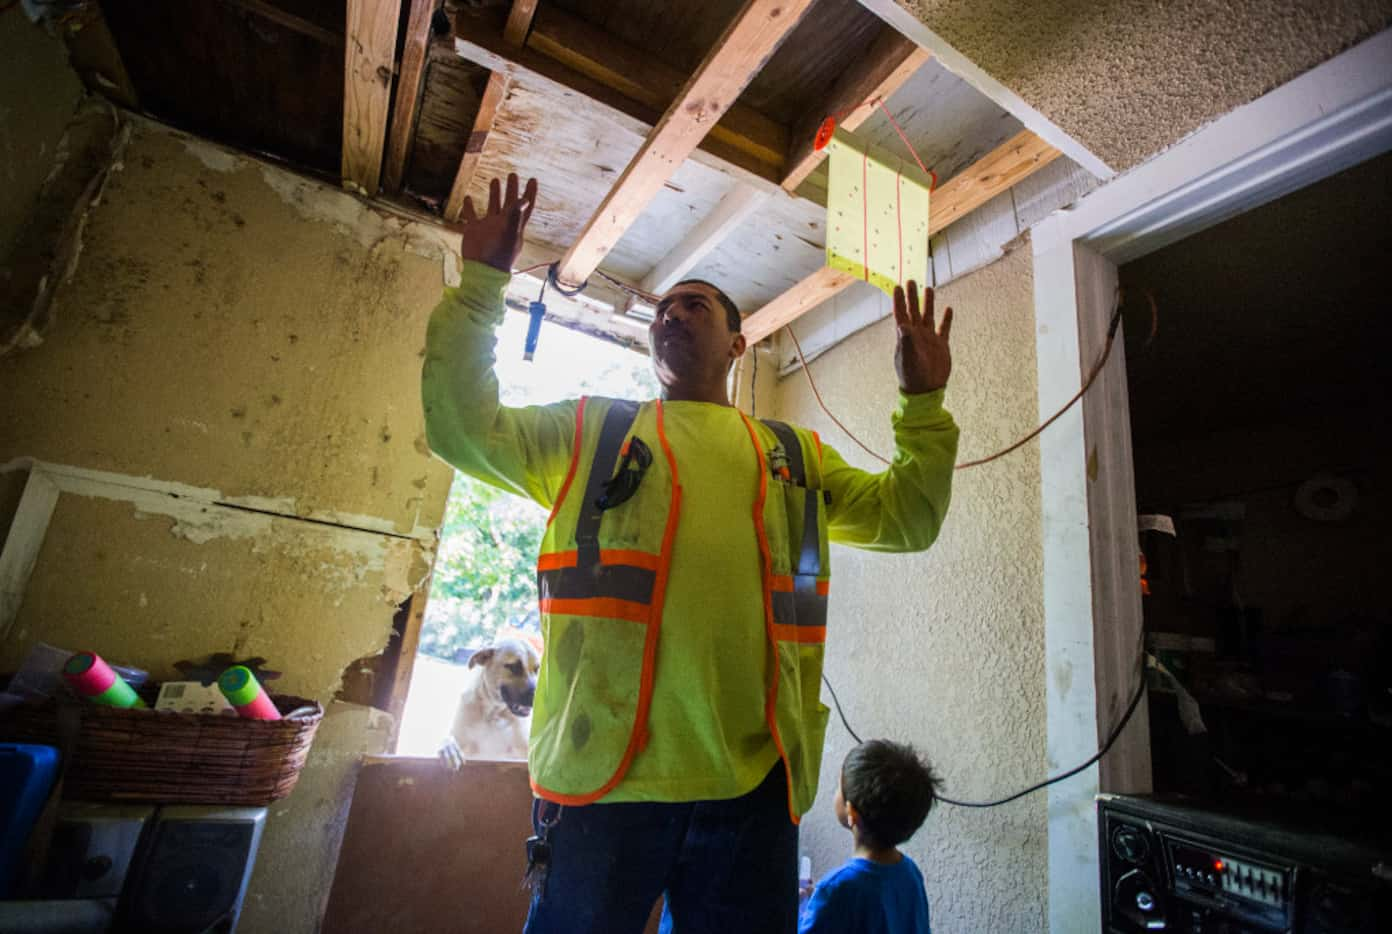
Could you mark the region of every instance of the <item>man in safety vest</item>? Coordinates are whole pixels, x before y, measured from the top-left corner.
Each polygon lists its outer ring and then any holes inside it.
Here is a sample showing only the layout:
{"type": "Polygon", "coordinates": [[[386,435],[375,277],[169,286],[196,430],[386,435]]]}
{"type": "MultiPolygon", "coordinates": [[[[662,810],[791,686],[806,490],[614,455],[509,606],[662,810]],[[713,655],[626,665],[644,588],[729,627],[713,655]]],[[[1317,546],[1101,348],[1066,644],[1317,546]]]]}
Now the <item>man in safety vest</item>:
{"type": "Polygon", "coordinates": [[[852,468],[813,432],[778,422],[752,420],[731,405],[726,392],[730,365],[747,350],[734,303],[708,282],[682,282],[663,295],[650,330],[650,350],[663,398],[642,404],[594,397],[520,409],[501,406],[493,366],[494,331],[504,316],[504,294],[536,196],[535,179],[520,192],[516,176],[492,182],[488,210],[480,217],[466,200],[461,223],[462,283],[447,292],[429,320],[422,397],[430,447],[465,473],[550,509],[537,570],[545,650],[535,696],[529,760],[537,835],[527,845],[534,895],[526,930],[535,934],[638,934],[660,895],[665,895],[664,929],[687,934],[794,931],[797,911],[797,822],[814,801],[828,711],[819,696],[826,634],[830,541],[891,553],[926,549],[935,540],[947,509],[959,431],[942,404],[950,369],[950,308],[937,328],[929,289],[920,312],[917,287],[894,295],[898,340],[894,358],[902,394],[892,418],[896,447],[893,465],[878,475],[852,468]]]}

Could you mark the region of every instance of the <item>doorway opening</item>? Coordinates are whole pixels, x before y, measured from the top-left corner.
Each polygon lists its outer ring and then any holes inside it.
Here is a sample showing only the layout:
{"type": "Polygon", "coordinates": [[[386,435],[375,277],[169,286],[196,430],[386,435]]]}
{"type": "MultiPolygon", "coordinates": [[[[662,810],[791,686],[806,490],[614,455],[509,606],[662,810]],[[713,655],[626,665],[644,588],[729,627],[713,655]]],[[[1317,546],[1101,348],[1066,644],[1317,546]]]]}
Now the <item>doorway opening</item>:
{"type": "Polygon", "coordinates": [[[1148,292],[1159,304],[1159,327],[1152,343],[1129,340],[1126,366],[1135,481],[1145,570],[1142,609],[1148,649],[1168,671],[1150,682],[1150,754],[1154,792],[1186,795],[1238,812],[1276,813],[1332,831],[1337,822],[1392,832],[1392,810],[1384,791],[1392,782],[1392,617],[1385,585],[1388,528],[1392,521],[1392,446],[1385,427],[1392,380],[1383,358],[1392,333],[1378,271],[1392,263],[1392,238],[1385,219],[1392,214],[1392,155],[1384,154],[1118,268],[1128,324],[1149,326],[1148,292]]]}
{"type": "MultiPolygon", "coordinates": [[[[397,733],[396,754],[406,756],[436,756],[451,726],[471,655],[501,637],[514,634],[539,640],[535,563],[547,515],[539,505],[457,472],[450,491],[406,701],[397,733]]],[[[541,405],[585,395],[641,400],[655,399],[659,390],[647,356],[600,338],[550,323],[544,327],[533,362],[521,358],[529,318],[509,312],[498,329],[495,372],[500,386],[500,402],[509,406],[541,405]]]]}

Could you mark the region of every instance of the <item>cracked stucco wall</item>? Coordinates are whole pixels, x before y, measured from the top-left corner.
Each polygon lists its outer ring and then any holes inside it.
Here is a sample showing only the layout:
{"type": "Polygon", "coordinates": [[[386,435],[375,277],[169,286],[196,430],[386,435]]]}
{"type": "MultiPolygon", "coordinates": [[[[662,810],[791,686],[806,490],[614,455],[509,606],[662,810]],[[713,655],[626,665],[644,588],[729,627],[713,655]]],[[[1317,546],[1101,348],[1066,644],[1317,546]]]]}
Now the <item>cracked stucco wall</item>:
{"type": "MultiPolygon", "coordinates": [[[[1044,777],[1045,726],[1042,532],[1037,448],[1031,444],[1005,459],[956,474],[949,516],[936,546],[921,555],[881,555],[834,547],[827,671],[853,726],[863,738],[882,737],[914,743],[937,767],[953,797],[977,801],[1017,790],[1044,777]]],[[[1036,796],[990,811],[938,807],[906,849],[925,872],[935,932],[1043,931],[1047,926],[1047,817],[1044,797],[1036,796]]],[[[946,402],[962,430],[960,460],[996,452],[1036,426],[1037,409],[1031,255],[1026,243],[999,261],[938,290],[939,307],[954,306],[954,371],[946,402]]],[[[887,319],[860,332],[810,364],[827,405],[863,440],[882,454],[893,450],[889,416],[897,398],[893,322],[887,319]]],[[[841,763],[853,743],[833,715],[816,804],[802,824],[802,846],[820,877],[850,856],[850,835],[836,824],[831,803],[841,763]]],[[[800,370],[777,384],[777,416],[813,427],[854,465],[881,469],[825,418],[800,370]]]]}
{"type": "Polygon", "coordinates": [[[1118,171],[1129,169],[1231,110],[1266,93],[1392,24],[1392,3],[1387,0],[1057,0],[1024,3],[1013,0],[895,0],[937,34],[1118,171]]]}
{"type": "MultiPolygon", "coordinates": [[[[241,927],[245,932],[312,932],[330,882],[359,755],[384,750],[391,719],[378,712],[332,700],[347,665],[386,647],[396,603],[424,576],[453,472],[426,450],[418,386],[426,320],[450,271],[440,234],[368,208],[353,197],[133,117],[131,140],[90,217],[76,274],[55,296],[55,322],[39,345],[0,360],[0,397],[8,401],[0,427],[0,465],[22,466],[26,457],[77,470],[79,491],[61,494],[16,621],[0,643],[0,670],[7,670],[35,639],[94,651],[169,678],[174,661],[220,651],[263,656],[284,675],[276,689],[319,699],[329,711],[293,797],[274,806],[241,927]],[[142,488],[124,499],[109,492],[125,481],[142,488]]],[[[17,469],[4,474],[3,500],[12,504],[17,469]]]]}

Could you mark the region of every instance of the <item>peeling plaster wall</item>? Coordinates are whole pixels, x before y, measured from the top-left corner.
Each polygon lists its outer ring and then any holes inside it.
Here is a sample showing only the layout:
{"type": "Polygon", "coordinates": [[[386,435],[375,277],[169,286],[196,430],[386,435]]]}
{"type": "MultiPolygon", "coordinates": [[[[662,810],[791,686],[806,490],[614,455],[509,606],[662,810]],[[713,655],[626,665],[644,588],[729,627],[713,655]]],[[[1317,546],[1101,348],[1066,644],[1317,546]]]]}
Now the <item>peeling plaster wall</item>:
{"type": "Polygon", "coordinates": [[[28,20],[20,9],[6,9],[0,16],[0,269],[34,208],[42,185],[53,165],[64,130],[84,92],[75,72],[69,67],[64,46],[28,20]]]}
{"type": "MultiPolygon", "coordinates": [[[[834,547],[827,673],[859,735],[913,742],[936,765],[952,797],[981,801],[1037,781],[1045,774],[1045,727],[1042,530],[1037,451],[1032,444],[1003,460],[957,474],[948,518],[936,546],[921,555],[887,556],[834,547]]],[[[1034,796],[1006,807],[983,811],[940,806],[906,848],[925,872],[936,932],[1043,931],[1047,926],[1047,822],[1044,796],[1034,796]]],[[[946,403],[962,429],[960,459],[989,455],[1034,427],[1037,410],[1031,256],[1024,245],[1001,260],[938,290],[939,306],[954,306],[954,371],[946,403]]],[[[828,406],[865,442],[882,453],[893,451],[889,416],[898,394],[892,361],[894,327],[888,319],[864,329],[810,364],[828,406]]],[[[820,877],[850,856],[850,835],[836,824],[831,804],[840,765],[852,742],[833,715],[816,804],[802,825],[802,846],[820,877]]],[[[813,427],[853,464],[879,470],[819,409],[802,372],[778,383],[777,416],[813,427]]]]}
{"type": "Polygon", "coordinates": [[[89,221],[77,272],[55,297],[56,321],[40,345],[0,360],[0,467],[0,506],[13,506],[26,457],[62,466],[74,480],[57,505],[16,621],[0,639],[0,670],[10,669],[35,639],[94,651],[169,678],[174,661],[220,651],[266,656],[270,667],[285,671],[276,689],[319,699],[329,709],[296,792],[273,807],[240,931],[285,934],[314,931],[332,875],[359,755],[384,752],[391,719],[370,709],[332,702],[345,667],[386,647],[395,607],[425,574],[453,471],[427,453],[418,398],[426,321],[449,272],[443,234],[368,208],[350,196],[134,117],[130,143],[89,221]]]}
{"type": "Polygon", "coordinates": [[[1059,0],[1043,3],[1021,3],[1016,0],[896,0],[901,5],[968,58],[1021,97],[1115,169],[1125,171],[1225,113],[1275,88],[1392,24],[1392,3],[1384,0],[1148,0],[1141,2],[1059,0]]]}

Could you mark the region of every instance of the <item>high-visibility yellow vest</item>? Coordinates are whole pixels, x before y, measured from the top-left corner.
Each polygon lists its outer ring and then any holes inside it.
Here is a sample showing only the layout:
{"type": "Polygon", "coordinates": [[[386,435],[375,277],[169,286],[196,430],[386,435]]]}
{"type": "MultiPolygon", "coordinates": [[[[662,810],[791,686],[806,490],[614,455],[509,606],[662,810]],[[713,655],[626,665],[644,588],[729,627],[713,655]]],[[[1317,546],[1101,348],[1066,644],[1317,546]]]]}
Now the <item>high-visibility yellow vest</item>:
{"type": "MultiPolygon", "coordinates": [[[[644,747],[666,586],[682,497],[677,467],[664,432],[662,402],[639,403],[592,397],[579,400],[572,461],[548,521],[538,565],[541,622],[546,645],[535,695],[529,760],[532,788],[538,796],[567,806],[597,802],[620,783],[637,753],[644,747]]],[[[766,693],[765,717],[788,776],[789,812],[795,823],[810,807],[815,796],[828,710],[819,700],[826,630],[829,559],[825,494],[822,488],[820,441],[814,433],[772,421],[758,422],[742,415],[760,465],[759,489],[752,517],[760,550],[765,628],[775,659],[766,693]]],[[[690,681],[680,689],[707,693],[717,689],[698,673],[674,666],[663,669],[662,678],[690,681]]]]}

